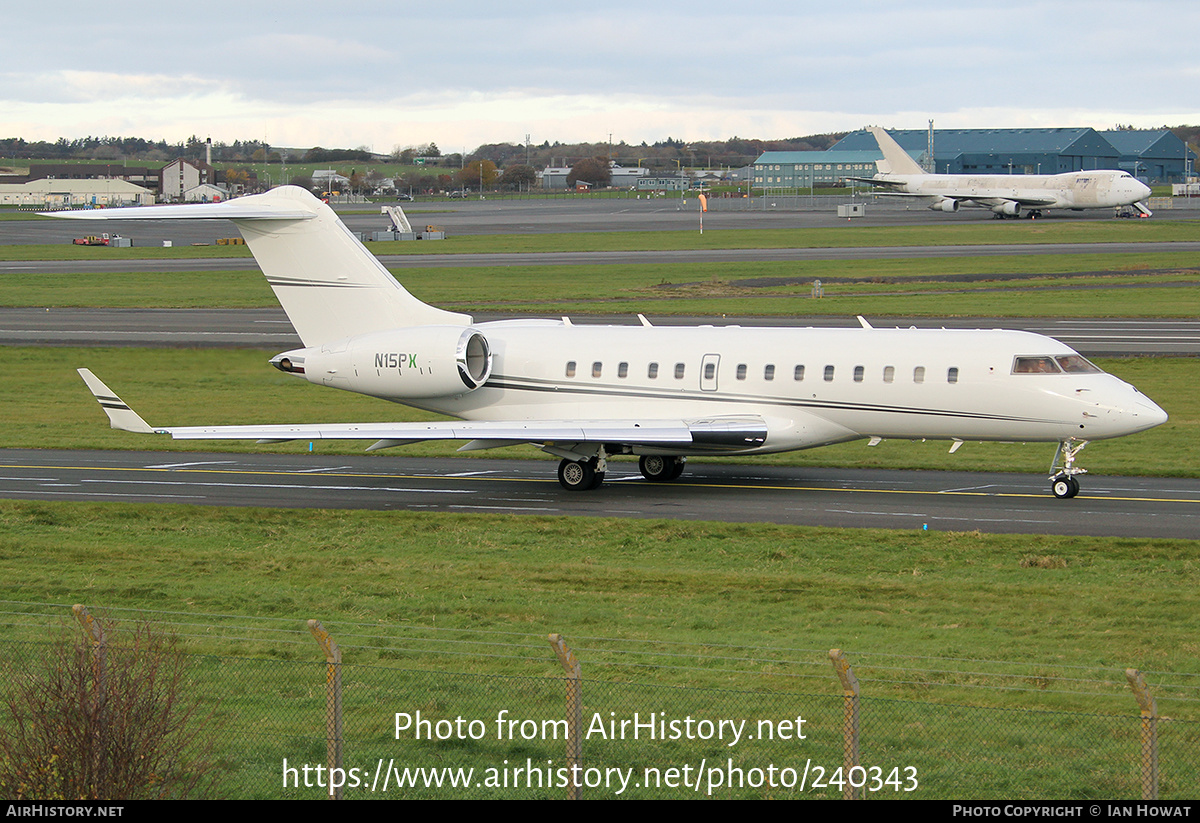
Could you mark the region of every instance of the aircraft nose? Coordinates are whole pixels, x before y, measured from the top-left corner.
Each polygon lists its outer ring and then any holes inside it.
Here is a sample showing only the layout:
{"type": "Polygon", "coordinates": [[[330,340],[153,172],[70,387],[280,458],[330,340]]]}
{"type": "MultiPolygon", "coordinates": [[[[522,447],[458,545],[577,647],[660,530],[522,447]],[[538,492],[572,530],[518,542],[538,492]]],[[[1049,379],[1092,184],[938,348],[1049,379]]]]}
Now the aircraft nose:
{"type": "Polygon", "coordinates": [[[1134,405],[1133,413],[1140,425],[1139,430],[1149,429],[1164,424],[1168,419],[1168,414],[1160,407],[1148,399],[1144,399],[1134,405]]]}
{"type": "Polygon", "coordinates": [[[1134,187],[1139,201],[1147,199],[1151,196],[1152,191],[1149,186],[1146,185],[1140,181],[1134,181],[1134,187]]]}

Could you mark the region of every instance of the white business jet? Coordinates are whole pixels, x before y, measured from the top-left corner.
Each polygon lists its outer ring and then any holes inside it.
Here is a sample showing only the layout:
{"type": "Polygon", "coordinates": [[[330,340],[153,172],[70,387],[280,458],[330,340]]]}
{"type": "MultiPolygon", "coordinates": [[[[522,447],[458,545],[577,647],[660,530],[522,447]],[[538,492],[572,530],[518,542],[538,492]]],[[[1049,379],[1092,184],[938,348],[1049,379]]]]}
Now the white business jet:
{"type": "Polygon", "coordinates": [[[1079,491],[1076,455],[1088,441],[1128,435],[1162,424],[1168,417],[1154,402],[1054,339],[1030,333],[1007,331],[876,329],[860,318],[861,328],[654,327],[643,316],[639,326],[576,326],[567,319],[482,322],[425,304],[408,293],[323,203],[298,187],[280,187],[267,193],[215,204],[57,213],[75,219],[230,219],[237,225],[305,346],[275,356],[270,365],[297,378],[460,418],[450,422],[151,427],[87,369],[79,371],[115,428],[187,439],[254,439],[264,443],[322,439],[365,439],[371,451],[425,440],[464,440],[463,451],[529,443],[561,459],[557,477],[567,490],[598,488],[612,455],[637,455],[646,480],[676,479],[690,455],[743,455],[795,450],[867,438],[941,439],[953,442],[951,452],[968,440],[1057,442],[1051,474],[1054,495],[1067,499],[1079,491]]]}
{"type": "Polygon", "coordinates": [[[872,178],[851,177],[846,179],[869,183],[884,189],[880,194],[887,196],[919,198],[932,210],[955,213],[962,203],[990,209],[997,218],[1022,216],[1039,217],[1045,209],[1066,209],[1077,210],[1131,206],[1142,216],[1149,217],[1152,213],[1142,202],[1150,197],[1151,189],[1126,172],[1117,170],[1076,171],[1050,175],[1025,175],[927,174],[882,128],[870,127],[871,132],[884,155],[884,168],[872,178]]]}

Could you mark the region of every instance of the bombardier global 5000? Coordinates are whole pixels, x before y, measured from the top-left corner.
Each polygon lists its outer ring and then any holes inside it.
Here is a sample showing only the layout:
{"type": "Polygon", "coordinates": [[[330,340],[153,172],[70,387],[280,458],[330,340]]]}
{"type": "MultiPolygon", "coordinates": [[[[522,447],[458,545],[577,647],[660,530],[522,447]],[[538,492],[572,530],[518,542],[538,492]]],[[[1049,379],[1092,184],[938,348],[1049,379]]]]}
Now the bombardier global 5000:
{"type": "Polygon", "coordinates": [[[524,319],[474,323],[472,316],[438,309],[413,297],[354,236],[328,206],[300,188],[287,186],[223,203],[57,213],[78,219],[230,219],[237,225],[304,345],[271,358],[273,367],[314,384],[351,391],[459,418],[446,422],[151,427],[86,368],[80,373],[116,428],[188,439],[254,439],[264,443],[321,439],[372,440],[369,451],[425,440],[466,440],[461,451],[529,443],[560,459],[558,478],[567,490],[598,488],[613,455],[637,455],[646,480],[676,479],[691,455],[746,455],[802,449],[861,439],[943,439],[958,447],[964,441],[1039,441],[1059,444],[1050,473],[1053,494],[1065,499],[1079,492],[1077,454],[1087,442],[1139,432],[1165,422],[1166,414],[1150,399],[1054,339],[1026,332],[873,328],[860,318],[860,328],[655,327],[642,316],[640,326],[584,326],[561,320],[524,319]]]}
{"type": "Polygon", "coordinates": [[[868,128],[876,140],[889,169],[869,178],[845,178],[872,184],[883,189],[880,195],[917,198],[931,209],[946,212],[956,212],[962,203],[990,209],[996,217],[1020,217],[1023,209],[1026,216],[1037,217],[1045,209],[1067,209],[1076,210],[1133,206],[1143,216],[1149,217],[1152,212],[1141,203],[1150,197],[1151,189],[1126,172],[1117,170],[1076,171],[1050,175],[1026,175],[927,174],[881,127],[868,128]]]}

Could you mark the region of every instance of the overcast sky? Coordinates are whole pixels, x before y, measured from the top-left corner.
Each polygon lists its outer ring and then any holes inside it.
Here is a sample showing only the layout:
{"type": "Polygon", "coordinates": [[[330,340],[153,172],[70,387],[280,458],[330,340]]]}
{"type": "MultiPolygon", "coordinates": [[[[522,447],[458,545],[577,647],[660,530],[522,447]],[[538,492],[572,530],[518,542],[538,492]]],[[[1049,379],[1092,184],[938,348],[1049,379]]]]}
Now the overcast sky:
{"type": "Polygon", "coordinates": [[[708,140],[736,136],[772,139],[863,127],[924,128],[931,117],[942,128],[1045,126],[1110,128],[1119,123],[1143,127],[1200,123],[1200,62],[1193,43],[1200,19],[1196,0],[1039,0],[925,0],[921,3],[859,0],[724,2],[501,3],[466,0],[416,4],[362,0],[339,8],[331,2],[204,2],[185,6],[95,1],[9,4],[4,13],[5,45],[0,70],[0,136],[34,140],[106,135],[182,141],[192,134],[217,140],[260,139],[277,146],[369,147],[380,152],[433,141],[445,152],[468,151],[485,142],[604,141],[708,140]]]}

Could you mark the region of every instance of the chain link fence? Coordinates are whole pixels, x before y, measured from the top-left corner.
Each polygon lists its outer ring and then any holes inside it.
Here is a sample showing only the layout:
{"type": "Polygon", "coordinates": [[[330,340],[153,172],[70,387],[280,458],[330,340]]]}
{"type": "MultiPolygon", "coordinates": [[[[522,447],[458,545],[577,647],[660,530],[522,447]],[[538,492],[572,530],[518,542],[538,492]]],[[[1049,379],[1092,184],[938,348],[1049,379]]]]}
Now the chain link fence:
{"type": "MultiPolygon", "coordinates": [[[[1182,799],[1195,797],[1200,784],[1200,723],[1192,719],[1195,685],[1188,676],[1149,673],[1140,706],[1126,680],[1138,674],[1110,670],[1030,674],[1021,664],[782,649],[688,648],[604,638],[580,638],[580,648],[557,636],[343,624],[326,633],[320,625],[246,617],[98,611],[97,624],[118,627],[146,618],[182,640],[188,665],[183,697],[199,707],[193,718],[212,745],[215,793],[235,798],[659,798],[1182,799]],[[1177,711],[1160,713],[1149,691],[1160,688],[1177,711]],[[211,651],[240,647],[253,656],[211,651]]],[[[47,649],[46,633],[84,637],[56,608],[37,608],[8,619],[20,627],[0,663],[6,719],[17,686],[36,676],[47,649]]],[[[5,604],[13,615],[29,604],[5,604]]]]}

